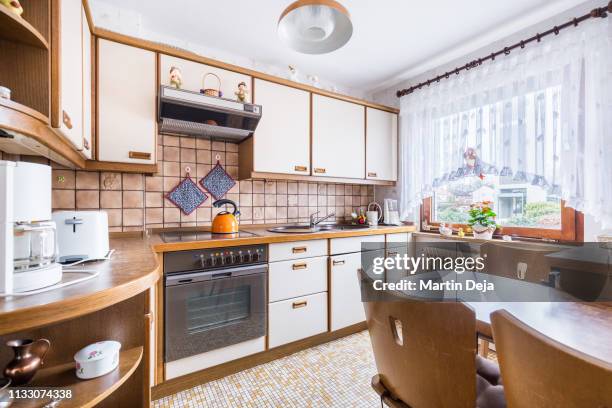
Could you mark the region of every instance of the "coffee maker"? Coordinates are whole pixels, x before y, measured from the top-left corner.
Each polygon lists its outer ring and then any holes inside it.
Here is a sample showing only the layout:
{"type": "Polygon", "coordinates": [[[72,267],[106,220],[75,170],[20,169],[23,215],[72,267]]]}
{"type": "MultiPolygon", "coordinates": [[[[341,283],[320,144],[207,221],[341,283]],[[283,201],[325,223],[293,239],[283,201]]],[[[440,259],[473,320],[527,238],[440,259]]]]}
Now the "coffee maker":
{"type": "Polygon", "coordinates": [[[0,161],[0,293],[7,295],[35,290],[58,283],[62,278],[62,267],[57,261],[57,249],[56,228],[51,216],[51,168],[46,165],[24,162],[0,161]]]}

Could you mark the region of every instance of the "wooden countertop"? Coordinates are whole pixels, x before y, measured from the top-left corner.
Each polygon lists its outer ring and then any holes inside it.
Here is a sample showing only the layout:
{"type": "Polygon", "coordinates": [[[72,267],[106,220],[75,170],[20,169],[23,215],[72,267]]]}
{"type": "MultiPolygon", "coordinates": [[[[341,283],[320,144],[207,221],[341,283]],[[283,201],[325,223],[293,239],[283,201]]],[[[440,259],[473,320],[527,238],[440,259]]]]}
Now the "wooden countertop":
{"type": "MultiPolygon", "coordinates": [[[[150,244],[146,239],[139,238],[116,238],[110,240],[110,245],[115,251],[111,260],[81,265],[83,269],[99,271],[99,276],[88,281],[38,294],[0,298],[0,335],[40,326],[73,318],[105,308],[139,294],[154,285],[161,275],[161,269],[158,257],[151,249],[150,244]]],[[[75,279],[85,275],[81,274],[65,275],[65,279],[75,279]]]]}
{"type": "Polygon", "coordinates": [[[197,249],[259,244],[265,244],[283,242],[291,242],[308,240],[337,238],[361,236],[410,232],[416,231],[414,226],[382,226],[372,227],[361,230],[346,230],[324,231],[313,233],[281,233],[271,232],[266,230],[272,226],[247,226],[239,228],[241,231],[252,232],[254,236],[231,239],[211,239],[200,241],[166,243],[162,241],[160,236],[155,234],[150,237],[150,241],[153,247],[156,252],[166,252],[197,249]]]}

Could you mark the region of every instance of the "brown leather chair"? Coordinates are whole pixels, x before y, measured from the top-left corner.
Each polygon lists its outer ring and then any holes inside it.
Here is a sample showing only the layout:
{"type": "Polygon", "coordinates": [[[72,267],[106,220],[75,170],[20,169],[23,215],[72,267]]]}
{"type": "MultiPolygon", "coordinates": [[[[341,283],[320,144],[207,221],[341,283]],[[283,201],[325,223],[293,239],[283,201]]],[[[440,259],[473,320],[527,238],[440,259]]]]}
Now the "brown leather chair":
{"type": "MultiPolygon", "coordinates": [[[[588,407],[599,408],[612,407],[612,365],[596,359],[558,343],[526,325],[503,309],[491,314],[492,329],[501,370],[508,407],[553,408],[583,408],[588,407]]],[[[610,341],[610,339],[601,339],[601,341],[610,341]]]]}
{"type": "Polygon", "coordinates": [[[364,305],[378,373],[372,380],[372,386],[388,406],[395,407],[429,408],[504,407],[503,388],[499,383],[499,373],[494,364],[482,360],[476,361],[476,321],[474,311],[461,303],[434,303],[401,301],[365,302],[364,305]],[[487,381],[483,376],[477,376],[477,365],[486,371],[491,381],[487,381]]]}

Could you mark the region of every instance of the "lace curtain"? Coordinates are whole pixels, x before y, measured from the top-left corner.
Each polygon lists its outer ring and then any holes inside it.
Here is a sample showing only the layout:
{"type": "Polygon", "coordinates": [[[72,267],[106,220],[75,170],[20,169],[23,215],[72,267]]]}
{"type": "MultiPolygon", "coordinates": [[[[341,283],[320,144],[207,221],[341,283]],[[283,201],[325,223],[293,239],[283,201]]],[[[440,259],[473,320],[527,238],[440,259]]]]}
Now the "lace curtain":
{"type": "Polygon", "coordinates": [[[509,177],[518,182],[529,183],[545,188],[550,195],[566,200],[566,205],[592,215],[606,228],[612,227],[612,18],[589,21],[561,32],[557,38],[544,38],[540,44],[532,44],[474,68],[402,97],[400,119],[400,200],[402,215],[406,219],[436,187],[462,177],[491,174],[509,177]]]}

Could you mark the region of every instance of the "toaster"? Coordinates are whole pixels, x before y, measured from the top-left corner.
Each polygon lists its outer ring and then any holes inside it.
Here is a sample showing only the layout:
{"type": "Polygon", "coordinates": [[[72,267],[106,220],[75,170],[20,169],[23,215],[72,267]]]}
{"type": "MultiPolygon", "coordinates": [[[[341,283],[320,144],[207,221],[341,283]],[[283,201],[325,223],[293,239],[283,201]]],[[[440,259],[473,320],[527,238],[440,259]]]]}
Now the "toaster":
{"type": "Polygon", "coordinates": [[[109,252],[108,214],[104,211],[55,211],[52,216],[53,220],[56,224],[57,232],[57,243],[60,263],[71,263],[80,261],[101,259],[106,257],[109,252]]]}

